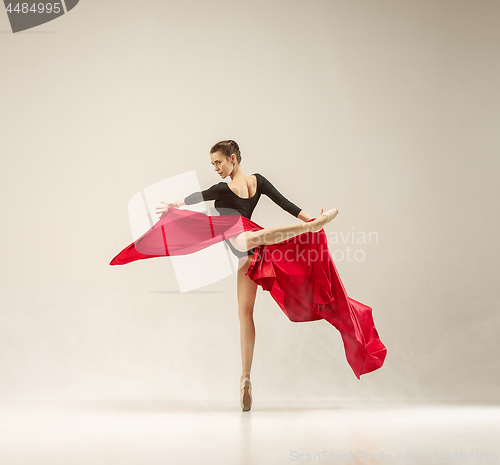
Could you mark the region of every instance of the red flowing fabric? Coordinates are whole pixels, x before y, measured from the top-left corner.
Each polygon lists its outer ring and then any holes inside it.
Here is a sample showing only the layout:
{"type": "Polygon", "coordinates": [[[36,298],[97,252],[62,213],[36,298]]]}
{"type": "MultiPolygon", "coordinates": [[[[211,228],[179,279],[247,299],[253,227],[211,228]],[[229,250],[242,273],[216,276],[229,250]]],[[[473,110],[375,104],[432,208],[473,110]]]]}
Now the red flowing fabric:
{"type": "MultiPolygon", "coordinates": [[[[253,258],[246,274],[271,295],[291,322],[303,322],[325,319],[341,333],[347,361],[357,378],[383,366],[387,351],[376,330],[371,308],[349,297],[346,292],[328,248],[326,235],[323,229],[315,233],[305,233],[274,245],[262,245],[255,248],[253,258]]],[[[138,260],[162,256],[170,256],[190,254],[245,231],[256,231],[264,228],[245,217],[237,215],[210,216],[199,212],[170,208],[155,225],[111,260],[110,265],[121,265],[138,260]]]]}

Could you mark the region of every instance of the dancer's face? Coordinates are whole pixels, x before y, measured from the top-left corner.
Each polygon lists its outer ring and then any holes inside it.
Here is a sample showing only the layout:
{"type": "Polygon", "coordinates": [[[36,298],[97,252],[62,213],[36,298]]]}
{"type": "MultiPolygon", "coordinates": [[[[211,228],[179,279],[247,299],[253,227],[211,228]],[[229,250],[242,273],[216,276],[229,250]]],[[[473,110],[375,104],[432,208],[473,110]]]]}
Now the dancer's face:
{"type": "Polygon", "coordinates": [[[234,154],[228,159],[225,155],[220,152],[216,152],[211,154],[210,153],[211,162],[214,167],[215,171],[224,179],[231,174],[234,168],[235,155],[234,154]]]}

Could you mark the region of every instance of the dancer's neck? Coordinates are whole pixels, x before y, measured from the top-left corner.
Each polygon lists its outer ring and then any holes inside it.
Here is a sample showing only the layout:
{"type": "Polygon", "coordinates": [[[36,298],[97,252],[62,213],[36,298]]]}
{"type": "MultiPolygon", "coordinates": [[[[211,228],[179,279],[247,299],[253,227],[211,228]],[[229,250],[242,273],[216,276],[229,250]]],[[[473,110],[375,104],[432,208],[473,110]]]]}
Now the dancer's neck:
{"type": "Polygon", "coordinates": [[[240,166],[235,164],[232,173],[229,175],[232,181],[235,181],[236,183],[240,182],[240,181],[244,183],[245,182],[247,177],[242,171],[240,167],[240,166]]]}

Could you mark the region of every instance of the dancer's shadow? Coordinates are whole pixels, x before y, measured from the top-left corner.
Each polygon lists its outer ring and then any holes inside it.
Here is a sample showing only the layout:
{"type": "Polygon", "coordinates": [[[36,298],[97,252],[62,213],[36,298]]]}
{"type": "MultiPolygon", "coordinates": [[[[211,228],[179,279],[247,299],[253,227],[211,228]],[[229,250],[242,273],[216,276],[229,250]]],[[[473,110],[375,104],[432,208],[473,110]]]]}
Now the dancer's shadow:
{"type": "Polygon", "coordinates": [[[149,291],[149,293],[156,293],[175,294],[209,294],[224,293],[224,291],[202,291],[198,290],[188,291],[181,293],[180,291],[172,290],[170,291],[149,291]]]}

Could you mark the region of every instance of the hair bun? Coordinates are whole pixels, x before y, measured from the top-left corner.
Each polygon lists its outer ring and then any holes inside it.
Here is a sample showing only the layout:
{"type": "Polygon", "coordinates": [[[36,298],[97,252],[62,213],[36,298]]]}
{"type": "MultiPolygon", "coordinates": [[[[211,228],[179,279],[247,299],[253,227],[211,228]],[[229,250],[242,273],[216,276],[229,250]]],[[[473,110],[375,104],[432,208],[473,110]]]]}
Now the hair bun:
{"type": "Polygon", "coordinates": [[[238,163],[241,163],[241,155],[239,147],[237,143],[233,140],[224,140],[226,141],[221,141],[216,144],[211,148],[210,153],[214,153],[219,151],[224,154],[229,159],[233,153],[235,154],[237,159],[238,163]]]}

